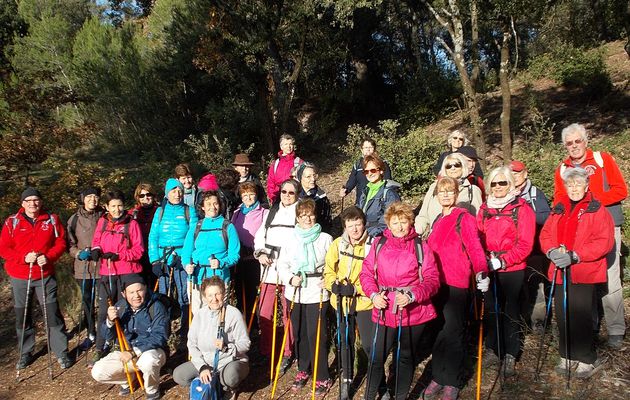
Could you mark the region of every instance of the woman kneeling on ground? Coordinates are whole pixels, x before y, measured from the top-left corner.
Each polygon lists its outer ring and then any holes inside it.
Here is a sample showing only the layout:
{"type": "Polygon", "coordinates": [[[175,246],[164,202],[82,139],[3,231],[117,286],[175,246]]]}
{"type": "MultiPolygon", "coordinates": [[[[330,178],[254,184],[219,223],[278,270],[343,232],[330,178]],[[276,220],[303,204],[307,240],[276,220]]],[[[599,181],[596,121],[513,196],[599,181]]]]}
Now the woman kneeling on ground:
{"type": "Polygon", "coordinates": [[[240,383],[246,378],[249,372],[249,366],[247,354],[251,344],[242,315],[235,307],[225,303],[226,299],[226,291],[224,282],[217,275],[204,280],[201,286],[201,291],[206,305],[196,313],[189,330],[187,345],[191,360],[178,366],[173,372],[173,380],[179,385],[188,387],[195,378],[199,377],[202,383],[207,384],[211,382],[215,366],[215,353],[219,351],[217,367],[221,384],[225,395],[221,398],[231,398],[228,392],[235,392],[240,383]]]}

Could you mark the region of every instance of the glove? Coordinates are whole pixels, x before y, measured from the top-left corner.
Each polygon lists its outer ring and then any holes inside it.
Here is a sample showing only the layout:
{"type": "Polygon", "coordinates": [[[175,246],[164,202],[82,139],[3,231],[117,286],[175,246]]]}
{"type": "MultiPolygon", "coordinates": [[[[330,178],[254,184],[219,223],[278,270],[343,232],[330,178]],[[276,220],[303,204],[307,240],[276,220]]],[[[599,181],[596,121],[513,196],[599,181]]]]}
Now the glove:
{"type": "Polygon", "coordinates": [[[118,261],[120,258],[118,254],[116,253],[111,252],[107,252],[101,255],[102,258],[111,260],[112,261],[118,261]]]}
{"type": "Polygon", "coordinates": [[[86,248],[86,249],[80,251],[77,258],[81,261],[86,261],[86,260],[90,261],[91,259],[91,252],[90,250],[86,248]]]}
{"type": "Polygon", "coordinates": [[[503,263],[501,259],[494,257],[493,257],[488,260],[488,266],[491,271],[496,271],[503,268],[503,263]]]}
{"type": "Polygon", "coordinates": [[[97,249],[92,249],[91,252],[90,258],[94,261],[98,261],[101,257],[102,256],[102,252],[100,248],[95,248],[97,249]]]}
{"type": "Polygon", "coordinates": [[[335,281],[332,285],[331,289],[331,293],[335,294],[336,295],[340,295],[340,285],[336,282],[335,281]]]}
{"type": "Polygon", "coordinates": [[[152,271],[155,276],[159,278],[160,277],[166,275],[165,269],[165,265],[164,263],[160,261],[155,261],[157,262],[152,263],[152,271]]]}
{"type": "Polygon", "coordinates": [[[563,269],[571,265],[572,263],[572,258],[570,252],[563,251],[559,248],[554,248],[548,252],[547,256],[558,268],[563,269]]]}
{"type": "Polygon", "coordinates": [[[480,272],[476,274],[477,290],[479,290],[484,293],[488,291],[489,289],[490,282],[490,278],[484,272],[480,272]]]}
{"type": "Polygon", "coordinates": [[[339,285],[339,294],[342,296],[349,297],[353,297],[355,293],[355,289],[353,285],[349,283],[345,283],[347,284],[343,284],[339,285]]]}

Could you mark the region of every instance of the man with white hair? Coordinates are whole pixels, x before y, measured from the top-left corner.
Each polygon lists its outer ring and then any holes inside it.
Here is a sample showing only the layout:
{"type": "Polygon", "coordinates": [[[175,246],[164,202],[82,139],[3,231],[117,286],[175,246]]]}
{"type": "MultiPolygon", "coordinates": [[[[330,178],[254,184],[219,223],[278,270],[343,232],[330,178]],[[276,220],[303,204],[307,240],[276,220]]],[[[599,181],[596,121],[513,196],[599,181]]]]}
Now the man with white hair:
{"type": "Polygon", "coordinates": [[[561,175],[567,168],[580,167],[585,169],[589,175],[589,188],[594,195],[608,210],[613,218],[615,226],[614,230],[615,244],[607,258],[608,262],[608,280],[605,295],[601,298],[608,332],[608,345],[615,349],[621,348],[626,328],[625,322],[620,263],[621,229],[623,222],[623,213],[621,203],[627,196],[628,190],[622,174],[614,158],[606,152],[594,151],[588,147],[588,137],[585,126],[575,123],[568,126],[562,130],[562,141],[568,152],[568,156],[558,167],[555,172],[554,204],[566,194],[561,175]]]}

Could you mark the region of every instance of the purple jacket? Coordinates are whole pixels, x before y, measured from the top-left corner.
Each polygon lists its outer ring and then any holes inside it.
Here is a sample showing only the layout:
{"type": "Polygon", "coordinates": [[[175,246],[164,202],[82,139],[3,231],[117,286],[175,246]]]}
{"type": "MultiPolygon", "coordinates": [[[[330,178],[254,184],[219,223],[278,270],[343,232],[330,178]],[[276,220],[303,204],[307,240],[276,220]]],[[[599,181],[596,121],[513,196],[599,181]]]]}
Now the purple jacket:
{"type": "Polygon", "coordinates": [[[236,229],[242,246],[251,249],[253,252],[254,246],[254,236],[262,224],[264,216],[268,213],[269,210],[264,208],[259,204],[257,207],[246,214],[242,214],[240,207],[235,210],[231,220],[236,229]]]}
{"type": "Polygon", "coordinates": [[[445,216],[439,215],[426,242],[434,253],[440,275],[440,281],[450,286],[464,289],[469,287],[471,282],[471,272],[477,273],[487,271],[487,265],[484,251],[481,245],[475,217],[463,208],[455,207],[449,215],[445,216]],[[457,222],[460,218],[458,233],[457,222]]]}
{"type": "MultiPolygon", "coordinates": [[[[438,272],[433,254],[426,244],[423,244],[423,261],[420,273],[418,268],[414,240],[418,235],[412,227],[410,231],[404,238],[395,238],[389,229],[385,230],[383,236],[386,241],[379,251],[378,260],[375,260],[378,244],[383,238],[375,239],[368,255],[364,261],[362,270],[360,274],[360,281],[365,294],[370,298],[384,288],[403,288],[413,293],[414,301],[403,309],[402,320],[402,326],[410,326],[422,324],[436,317],[436,312],[430,298],[437,293],[440,285],[438,272]]],[[[389,306],[384,312],[384,325],[390,327],[397,327],[397,314],[392,312],[394,292],[388,291],[389,306]]],[[[379,322],[379,310],[374,308],[372,314],[372,322],[379,322]]]]}

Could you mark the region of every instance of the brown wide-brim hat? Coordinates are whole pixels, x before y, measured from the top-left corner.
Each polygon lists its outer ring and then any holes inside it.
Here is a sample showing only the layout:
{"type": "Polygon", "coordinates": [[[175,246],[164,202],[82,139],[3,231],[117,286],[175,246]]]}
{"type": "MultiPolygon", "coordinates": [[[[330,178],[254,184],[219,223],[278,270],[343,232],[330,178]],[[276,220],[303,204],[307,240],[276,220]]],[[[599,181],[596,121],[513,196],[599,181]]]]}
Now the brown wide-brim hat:
{"type": "Polygon", "coordinates": [[[236,154],[235,158],[232,164],[234,166],[250,166],[254,165],[249,159],[247,154],[243,153],[238,153],[240,154],[236,154]]]}

